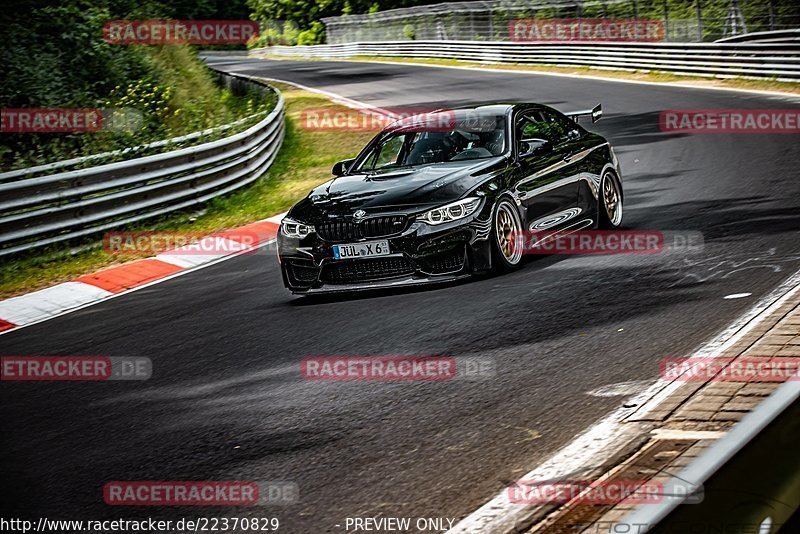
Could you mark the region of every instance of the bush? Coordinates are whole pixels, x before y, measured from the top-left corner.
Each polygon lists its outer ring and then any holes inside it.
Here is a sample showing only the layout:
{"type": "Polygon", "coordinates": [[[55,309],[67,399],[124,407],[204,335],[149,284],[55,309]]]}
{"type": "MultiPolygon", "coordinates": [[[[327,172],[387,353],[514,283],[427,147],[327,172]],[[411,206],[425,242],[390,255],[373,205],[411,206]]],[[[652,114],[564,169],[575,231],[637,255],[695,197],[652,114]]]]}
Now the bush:
{"type": "Polygon", "coordinates": [[[310,28],[299,33],[297,43],[299,45],[314,45],[323,43],[325,36],[325,30],[324,26],[321,22],[317,21],[312,24],[310,28]]]}
{"type": "MultiPolygon", "coordinates": [[[[141,116],[141,127],[133,131],[107,131],[88,133],[3,133],[0,139],[0,170],[31,166],[63,159],[119,149],[205,129],[235,120],[247,112],[247,106],[218,87],[212,74],[197,57],[196,51],[189,45],[150,46],[144,45],[111,45],[102,40],[104,22],[114,19],[166,18],[161,5],[147,2],[127,7],[125,11],[113,11],[98,1],[67,0],[64,4],[36,9],[26,3],[12,14],[1,15],[0,35],[3,45],[0,49],[0,108],[98,108],[132,110],[130,116],[141,116]]],[[[120,10],[125,0],[108,3],[120,10]]]]}

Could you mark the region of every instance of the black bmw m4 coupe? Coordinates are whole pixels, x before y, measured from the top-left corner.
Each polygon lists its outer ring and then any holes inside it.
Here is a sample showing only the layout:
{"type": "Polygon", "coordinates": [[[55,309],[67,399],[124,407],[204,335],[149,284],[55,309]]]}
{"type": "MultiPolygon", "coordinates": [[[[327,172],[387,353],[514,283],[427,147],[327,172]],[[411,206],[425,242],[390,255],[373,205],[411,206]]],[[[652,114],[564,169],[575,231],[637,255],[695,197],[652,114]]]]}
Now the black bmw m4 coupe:
{"type": "Polygon", "coordinates": [[[285,287],[298,294],[405,286],[455,280],[478,272],[510,270],[520,265],[525,251],[516,237],[529,232],[568,232],[591,228],[615,229],[622,221],[623,193],[619,163],[607,139],[586,130],[577,122],[582,116],[594,122],[602,115],[601,107],[565,114],[540,104],[495,104],[465,109],[439,111],[401,119],[380,132],[355,158],[339,162],[333,168],[334,178],[312,190],[307,197],[292,207],[282,222],[278,237],[278,251],[285,287]]]}

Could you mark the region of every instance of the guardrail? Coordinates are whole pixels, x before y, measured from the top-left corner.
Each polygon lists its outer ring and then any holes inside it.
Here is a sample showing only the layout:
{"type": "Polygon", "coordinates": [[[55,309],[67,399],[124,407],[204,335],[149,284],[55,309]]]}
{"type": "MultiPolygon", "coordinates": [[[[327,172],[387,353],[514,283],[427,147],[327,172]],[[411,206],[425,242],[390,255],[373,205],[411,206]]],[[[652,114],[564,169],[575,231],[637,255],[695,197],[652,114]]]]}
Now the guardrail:
{"type": "Polygon", "coordinates": [[[252,51],[252,55],[271,55],[288,57],[339,58],[366,56],[451,59],[468,61],[566,66],[582,66],[600,69],[633,70],[654,70],[697,76],[774,78],[785,81],[800,81],[800,45],[795,43],[609,43],[524,43],[461,41],[376,41],[341,44],[306,46],[276,46],[252,51]]]}
{"type": "MultiPolygon", "coordinates": [[[[244,186],[258,179],[271,165],[282,143],[284,135],[284,100],[278,92],[278,101],[274,109],[254,125],[235,135],[185,148],[86,168],[74,168],[114,153],[89,156],[0,174],[0,257],[82,237],[196,205],[244,186]]],[[[155,148],[198,138],[215,131],[223,130],[262,115],[258,114],[232,124],[182,137],[161,141],[137,148],[155,148]]],[[[263,91],[275,91],[267,85],[235,75],[219,73],[226,85],[238,87],[251,86],[263,91]]]]}
{"type": "Polygon", "coordinates": [[[795,42],[800,41],[800,29],[786,29],[782,30],[777,30],[750,33],[719,39],[715,42],[719,43],[731,43],[754,42],[795,42]]]}
{"type": "Polygon", "coordinates": [[[753,411],[746,416],[726,435],[711,446],[674,477],[664,482],[665,496],[660,502],[637,506],[618,523],[630,528],[635,525],[637,529],[611,531],[644,533],[652,529],[662,532],[682,532],[690,525],[698,532],[715,532],[718,527],[736,525],[734,531],[774,533],[795,513],[800,505],[800,480],[796,475],[800,462],[796,453],[800,440],[800,383],[794,380],[784,384],[753,411]],[[685,492],[669,492],[669,488],[684,488],[703,489],[704,498],[701,503],[686,505],[690,493],[685,492]]]}

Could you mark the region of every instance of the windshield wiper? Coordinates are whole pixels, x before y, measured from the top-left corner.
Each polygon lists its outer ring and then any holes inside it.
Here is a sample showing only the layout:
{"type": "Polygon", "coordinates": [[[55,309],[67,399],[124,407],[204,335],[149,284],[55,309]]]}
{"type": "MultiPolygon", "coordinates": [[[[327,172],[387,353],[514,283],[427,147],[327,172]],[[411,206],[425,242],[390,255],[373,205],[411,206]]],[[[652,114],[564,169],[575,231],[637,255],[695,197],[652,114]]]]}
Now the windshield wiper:
{"type": "Polygon", "coordinates": [[[398,170],[408,169],[417,166],[416,164],[408,164],[404,165],[386,167],[368,172],[364,172],[368,177],[379,176],[383,173],[384,174],[390,174],[398,170]]]}

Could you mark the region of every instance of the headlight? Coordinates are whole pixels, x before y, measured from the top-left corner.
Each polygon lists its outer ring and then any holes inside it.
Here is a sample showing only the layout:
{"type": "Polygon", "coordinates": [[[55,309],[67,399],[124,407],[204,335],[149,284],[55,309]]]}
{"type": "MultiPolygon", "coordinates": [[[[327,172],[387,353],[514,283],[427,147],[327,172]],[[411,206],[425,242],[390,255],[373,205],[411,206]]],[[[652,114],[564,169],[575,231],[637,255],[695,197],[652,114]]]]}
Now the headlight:
{"type": "Polygon", "coordinates": [[[310,225],[304,224],[287,217],[285,217],[281,222],[281,228],[284,235],[288,237],[297,238],[303,238],[315,231],[314,227],[310,225]]]}
{"type": "Polygon", "coordinates": [[[438,208],[433,209],[419,216],[419,219],[431,225],[436,225],[445,223],[464,218],[474,213],[480,204],[480,198],[469,197],[438,208]]]}

